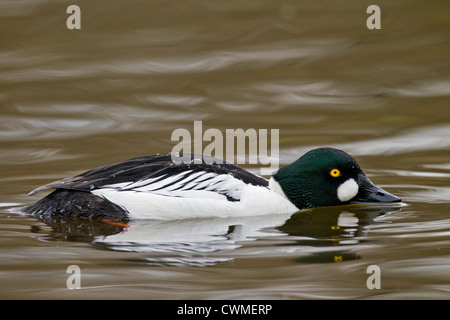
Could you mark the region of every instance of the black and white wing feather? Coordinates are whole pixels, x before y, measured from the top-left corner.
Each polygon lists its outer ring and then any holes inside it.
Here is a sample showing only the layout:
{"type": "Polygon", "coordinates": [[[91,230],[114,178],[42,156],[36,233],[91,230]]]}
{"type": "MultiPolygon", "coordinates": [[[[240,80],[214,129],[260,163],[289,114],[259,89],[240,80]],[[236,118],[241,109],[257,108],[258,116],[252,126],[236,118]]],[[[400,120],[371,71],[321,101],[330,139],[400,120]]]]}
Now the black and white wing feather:
{"type": "MultiPolygon", "coordinates": [[[[215,192],[223,195],[230,201],[239,201],[239,187],[246,184],[268,187],[268,181],[245,170],[233,164],[225,162],[219,159],[209,158],[201,158],[194,155],[190,155],[191,162],[175,164],[171,155],[151,155],[130,159],[122,162],[93,169],[72,177],[57,181],[40,187],[29,193],[31,195],[50,189],[59,189],[89,192],[106,188],[121,191],[150,192],[163,195],[182,196],[184,191],[206,191],[215,192]]],[[[192,192],[183,194],[192,195],[192,192]]]]}
{"type": "Polygon", "coordinates": [[[183,162],[179,163],[173,160],[171,155],[154,155],[140,157],[90,170],[75,176],[51,183],[33,190],[30,195],[49,189],[57,189],[23,211],[27,213],[41,215],[78,216],[113,220],[130,219],[179,219],[217,216],[223,217],[257,215],[281,212],[296,212],[295,206],[279,193],[269,188],[269,181],[237,166],[218,159],[183,155],[183,162]]]}

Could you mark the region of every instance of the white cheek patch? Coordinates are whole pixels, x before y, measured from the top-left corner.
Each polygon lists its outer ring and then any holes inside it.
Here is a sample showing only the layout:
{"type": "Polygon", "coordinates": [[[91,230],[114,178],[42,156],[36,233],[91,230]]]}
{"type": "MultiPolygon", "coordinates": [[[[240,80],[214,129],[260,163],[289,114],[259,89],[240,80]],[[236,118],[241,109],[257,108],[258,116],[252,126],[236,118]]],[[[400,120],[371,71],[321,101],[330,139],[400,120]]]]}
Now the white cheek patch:
{"type": "Polygon", "coordinates": [[[352,178],[346,181],[339,186],[337,190],[337,195],[338,199],[342,202],[344,202],[348,201],[357,195],[359,188],[358,183],[357,185],[356,181],[352,178]]]}

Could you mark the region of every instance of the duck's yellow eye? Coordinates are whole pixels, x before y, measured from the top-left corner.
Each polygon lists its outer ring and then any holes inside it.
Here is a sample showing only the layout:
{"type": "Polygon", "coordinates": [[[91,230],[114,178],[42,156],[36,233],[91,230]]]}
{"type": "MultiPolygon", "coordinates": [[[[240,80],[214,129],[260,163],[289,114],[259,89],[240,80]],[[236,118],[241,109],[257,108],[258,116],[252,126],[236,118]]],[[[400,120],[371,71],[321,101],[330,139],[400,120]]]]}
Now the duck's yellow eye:
{"type": "Polygon", "coordinates": [[[330,172],[330,175],[333,177],[339,177],[341,174],[340,170],[336,169],[332,169],[330,172]]]}

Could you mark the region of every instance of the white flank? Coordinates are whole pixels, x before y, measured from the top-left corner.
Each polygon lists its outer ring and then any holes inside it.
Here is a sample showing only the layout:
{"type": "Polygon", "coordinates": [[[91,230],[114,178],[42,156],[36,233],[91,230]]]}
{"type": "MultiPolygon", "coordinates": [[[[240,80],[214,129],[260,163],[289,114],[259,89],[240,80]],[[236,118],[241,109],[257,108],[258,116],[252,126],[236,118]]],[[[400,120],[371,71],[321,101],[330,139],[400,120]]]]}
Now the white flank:
{"type": "MultiPolygon", "coordinates": [[[[251,216],[282,213],[293,213],[299,210],[293,204],[282,195],[265,187],[247,184],[227,174],[217,175],[212,174],[209,180],[200,182],[199,180],[207,175],[199,176],[197,178],[199,183],[192,190],[187,190],[188,185],[174,191],[174,185],[180,186],[177,182],[162,189],[155,190],[154,185],[143,186],[133,189],[127,187],[120,189],[113,185],[90,191],[94,194],[103,197],[127,210],[131,219],[156,219],[167,220],[206,217],[228,217],[251,216]],[[226,195],[230,196],[240,201],[229,201],[226,195]]],[[[169,178],[166,183],[176,181],[176,179],[169,178]]],[[[165,184],[158,181],[159,187],[165,184]]]]}
{"type": "Polygon", "coordinates": [[[346,181],[339,186],[337,190],[337,195],[338,199],[342,202],[344,202],[348,201],[357,195],[359,188],[358,183],[357,185],[356,181],[352,178],[346,181]]]}

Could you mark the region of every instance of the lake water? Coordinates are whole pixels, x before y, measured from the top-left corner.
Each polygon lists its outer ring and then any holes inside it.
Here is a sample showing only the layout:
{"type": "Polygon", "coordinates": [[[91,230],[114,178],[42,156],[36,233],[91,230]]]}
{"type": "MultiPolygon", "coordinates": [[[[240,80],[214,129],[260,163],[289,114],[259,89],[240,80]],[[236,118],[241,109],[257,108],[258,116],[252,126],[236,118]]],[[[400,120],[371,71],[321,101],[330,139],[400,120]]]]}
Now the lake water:
{"type": "MultiPolygon", "coordinates": [[[[81,10],[81,30],[69,30],[66,26],[68,1],[29,0],[0,2],[0,299],[450,299],[450,124],[449,1],[376,1],[381,9],[381,29],[369,30],[366,26],[368,1],[175,1],[76,1],[81,10]],[[373,182],[403,199],[402,206],[347,206],[306,210],[295,214],[250,218],[165,221],[131,221],[128,228],[98,222],[54,219],[41,220],[16,213],[18,208],[36,201],[45,194],[26,197],[27,193],[41,185],[96,167],[142,155],[170,152],[176,143],[170,137],[176,128],[193,129],[194,121],[202,121],[203,129],[279,129],[280,166],[286,165],[314,147],[327,146],[341,148],[354,156],[373,182]],[[81,290],[67,289],[68,266],[77,265],[81,271],[81,290]],[[379,268],[380,289],[369,289],[367,284],[372,264],[379,268]]],[[[256,172],[260,166],[246,163],[240,166],[256,172]]]]}

